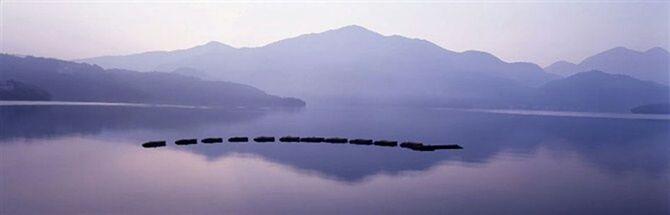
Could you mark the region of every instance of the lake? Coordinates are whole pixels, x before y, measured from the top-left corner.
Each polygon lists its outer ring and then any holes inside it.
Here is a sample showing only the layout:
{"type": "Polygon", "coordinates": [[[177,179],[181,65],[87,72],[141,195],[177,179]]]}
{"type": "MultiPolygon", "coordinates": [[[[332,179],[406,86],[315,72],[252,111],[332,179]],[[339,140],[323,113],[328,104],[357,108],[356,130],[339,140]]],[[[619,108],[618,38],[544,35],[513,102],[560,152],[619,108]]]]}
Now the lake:
{"type": "Polygon", "coordinates": [[[236,109],[232,110],[161,106],[87,105],[70,104],[66,105],[0,105],[0,214],[154,214],[485,214],[670,214],[670,121],[667,116],[623,114],[565,114],[548,112],[496,111],[444,109],[310,107],[291,110],[236,109]],[[227,143],[180,146],[172,144],[175,139],[261,135],[278,136],[316,136],[420,141],[429,144],[459,144],[465,149],[421,152],[399,148],[340,144],[300,143],[227,143]],[[139,145],[149,140],[168,140],[167,147],[147,149],[139,145]]]}

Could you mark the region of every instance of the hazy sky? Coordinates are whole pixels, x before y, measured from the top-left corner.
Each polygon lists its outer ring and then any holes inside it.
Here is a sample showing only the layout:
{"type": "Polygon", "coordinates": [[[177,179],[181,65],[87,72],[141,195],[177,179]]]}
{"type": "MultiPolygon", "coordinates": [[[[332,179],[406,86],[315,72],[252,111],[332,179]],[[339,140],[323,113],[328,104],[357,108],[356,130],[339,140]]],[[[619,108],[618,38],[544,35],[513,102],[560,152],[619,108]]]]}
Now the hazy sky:
{"type": "Polygon", "coordinates": [[[215,40],[237,47],[261,46],[274,41],[307,33],[318,32],[353,24],[360,25],[385,35],[398,35],[429,40],[447,49],[456,51],[479,50],[490,52],[507,61],[530,61],[544,66],[561,59],[577,62],[590,55],[617,46],[623,46],[638,50],[644,50],[656,46],[668,48],[670,3],[663,1],[636,3],[611,1],[594,3],[558,1],[552,3],[526,2],[471,3],[465,2],[434,2],[412,3],[405,2],[329,3],[284,2],[278,3],[225,3],[209,1],[194,3],[183,1],[158,2],[154,1],[125,1],[118,3],[111,1],[92,3],[85,1],[60,1],[54,4],[43,1],[14,1],[0,0],[0,52],[71,59],[107,55],[120,55],[155,50],[168,50],[186,48],[215,40]]]}

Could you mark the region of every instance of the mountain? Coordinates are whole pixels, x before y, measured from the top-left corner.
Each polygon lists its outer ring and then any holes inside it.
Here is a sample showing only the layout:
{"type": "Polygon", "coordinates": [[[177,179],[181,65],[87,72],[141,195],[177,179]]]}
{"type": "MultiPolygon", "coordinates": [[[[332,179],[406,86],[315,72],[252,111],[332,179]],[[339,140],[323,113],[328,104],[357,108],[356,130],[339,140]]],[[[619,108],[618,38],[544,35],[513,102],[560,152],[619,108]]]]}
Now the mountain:
{"type": "Polygon", "coordinates": [[[670,87],[649,81],[643,81],[626,75],[616,74],[610,74],[599,71],[589,71],[575,74],[564,79],[552,81],[544,85],[539,88],[539,96],[535,101],[540,103],[544,106],[561,109],[580,110],[603,112],[629,112],[631,109],[644,104],[667,103],[670,99],[670,87]]]}
{"type": "Polygon", "coordinates": [[[215,55],[235,50],[233,47],[217,42],[213,41],[209,43],[187,49],[168,51],[154,51],[130,55],[131,57],[124,58],[123,60],[119,60],[119,56],[105,56],[87,59],[85,60],[74,60],[77,62],[84,62],[99,65],[109,69],[125,69],[139,71],[155,71],[159,65],[160,65],[172,62],[178,62],[187,59],[197,57],[204,55],[215,55]]]}
{"type": "Polygon", "coordinates": [[[83,63],[77,63],[53,59],[30,57],[19,57],[0,53],[0,77],[39,87],[50,94],[52,100],[67,101],[129,102],[163,104],[196,105],[219,106],[229,107],[240,106],[258,107],[281,106],[304,106],[304,101],[292,98],[283,98],[267,94],[256,88],[246,85],[228,82],[216,81],[206,81],[196,78],[184,76],[172,73],[154,72],[147,73],[115,69],[104,69],[100,67],[83,63]]]}
{"type": "Polygon", "coordinates": [[[597,70],[614,74],[624,74],[641,80],[654,81],[658,83],[666,84],[670,84],[670,69],[669,65],[670,59],[670,55],[668,51],[659,47],[653,48],[643,52],[632,50],[622,47],[618,47],[603,52],[587,58],[578,64],[561,61],[555,63],[545,68],[545,71],[556,74],[567,76],[581,72],[593,70],[597,70]]]}
{"type": "Polygon", "coordinates": [[[319,33],[307,34],[275,42],[261,47],[249,48],[233,48],[214,42],[193,48],[168,52],[152,52],[132,55],[83,59],[78,61],[96,64],[106,68],[121,68],[148,71],[172,71],[182,68],[190,68],[206,72],[208,77],[218,80],[225,80],[248,84],[261,88],[269,92],[300,97],[314,101],[330,103],[375,103],[438,105],[449,103],[482,103],[502,105],[512,102],[520,94],[526,94],[530,89],[559,77],[545,72],[539,66],[529,63],[507,63],[488,53],[476,51],[456,52],[444,49],[428,41],[397,36],[385,36],[362,27],[353,25],[319,33]]]}
{"type": "Polygon", "coordinates": [[[4,81],[0,81],[0,100],[48,100],[52,97],[48,92],[38,87],[23,83],[18,81],[12,80],[8,80],[4,81]]]}

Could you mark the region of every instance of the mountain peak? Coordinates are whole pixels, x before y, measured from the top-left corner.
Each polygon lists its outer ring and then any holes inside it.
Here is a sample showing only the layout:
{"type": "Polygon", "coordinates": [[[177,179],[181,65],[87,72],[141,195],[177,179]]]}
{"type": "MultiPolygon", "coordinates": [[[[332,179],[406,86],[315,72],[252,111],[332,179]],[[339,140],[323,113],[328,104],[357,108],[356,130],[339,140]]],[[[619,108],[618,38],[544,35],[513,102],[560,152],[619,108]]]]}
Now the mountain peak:
{"type": "Polygon", "coordinates": [[[615,52],[619,53],[630,52],[638,52],[634,50],[631,50],[631,49],[621,46],[619,46],[605,51],[602,53],[610,53],[615,52]]]}
{"type": "Polygon", "coordinates": [[[210,51],[220,51],[234,49],[234,47],[227,45],[217,41],[211,41],[204,44],[193,47],[185,50],[200,50],[209,52],[210,51]]]}
{"type": "Polygon", "coordinates": [[[201,45],[186,49],[180,51],[195,50],[207,52],[214,52],[227,51],[232,49],[236,49],[231,46],[215,41],[210,41],[206,43],[201,45]]]}
{"type": "Polygon", "coordinates": [[[219,47],[232,48],[232,47],[223,43],[216,41],[211,41],[204,44],[196,47],[219,47]]]}
{"type": "Polygon", "coordinates": [[[573,64],[574,66],[574,63],[564,60],[560,60],[554,63],[555,64],[573,64]]]}
{"type": "Polygon", "coordinates": [[[370,30],[366,28],[359,25],[348,25],[334,30],[341,30],[358,31],[370,31],[370,30]]]}
{"type": "Polygon", "coordinates": [[[207,46],[225,45],[223,43],[216,41],[211,41],[205,44],[207,46]]]}
{"type": "Polygon", "coordinates": [[[575,71],[579,70],[577,64],[570,62],[562,60],[554,63],[544,68],[544,70],[550,73],[557,74],[565,76],[569,76],[570,75],[575,71]]]}
{"type": "MultiPolygon", "coordinates": [[[[598,64],[599,61],[602,61],[606,59],[624,59],[629,58],[632,56],[637,56],[642,55],[642,52],[641,52],[627,48],[622,46],[620,46],[607,50],[586,58],[580,62],[581,65],[585,65],[598,64]]],[[[612,71],[607,71],[610,72],[612,71]]]]}
{"type": "Polygon", "coordinates": [[[567,67],[565,68],[577,66],[576,64],[568,61],[562,60],[560,60],[544,68],[559,67],[567,67]]]}
{"type": "Polygon", "coordinates": [[[648,50],[644,52],[647,53],[659,53],[668,54],[668,51],[666,49],[659,47],[654,47],[649,49],[648,50]]]}
{"type": "Polygon", "coordinates": [[[346,26],[322,32],[305,34],[299,36],[278,41],[269,44],[263,47],[297,46],[295,44],[309,43],[313,42],[324,45],[328,45],[339,44],[344,41],[360,44],[365,44],[361,41],[377,41],[385,36],[357,25],[349,25],[346,26]]]}
{"type": "Polygon", "coordinates": [[[348,34],[352,34],[359,35],[366,34],[380,36],[382,35],[378,33],[370,30],[364,27],[357,25],[348,25],[343,27],[342,27],[324,32],[322,33],[329,33],[348,34]]]}

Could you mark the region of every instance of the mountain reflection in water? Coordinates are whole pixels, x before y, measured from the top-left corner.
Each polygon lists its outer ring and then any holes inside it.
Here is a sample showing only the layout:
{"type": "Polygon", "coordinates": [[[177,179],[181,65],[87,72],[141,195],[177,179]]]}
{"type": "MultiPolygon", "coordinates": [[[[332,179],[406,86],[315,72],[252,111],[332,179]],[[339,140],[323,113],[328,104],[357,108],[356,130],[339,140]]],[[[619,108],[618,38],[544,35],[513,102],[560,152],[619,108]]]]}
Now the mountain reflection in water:
{"type": "Polygon", "coordinates": [[[129,213],[192,212],[212,213],[218,211],[245,213],[281,212],[288,213],[303,213],[316,210],[347,212],[334,204],[341,204],[358,213],[403,212],[438,213],[447,209],[456,213],[492,213],[501,208],[513,208],[512,212],[568,214],[573,211],[620,214],[631,212],[649,214],[667,212],[668,196],[670,123],[666,120],[649,120],[515,115],[452,110],[416,109],[310,108],[292,111],[183,109],[122,107],[81,107],[75,106],[23,107],[0,107],[3,186],[2,199],[4,212],[37,212],[41,210],[68,213],[82,213],[125,208],[129,213]],[[359,145],[234,143],[206,144],[184,147],[174,146],[149,150],[138,147],[144,140],[218,136],[258,136],[262,135],[329,136],[420,141],[429,144],[459,144],[468,150],[419,153],[399,149],[359,145]],[[182,208],[169,207],[166,202],[185,202],[182,208]],[[20,205],[39,205],[29,211],[20,205]],[[261,208],[250,202],[267,203],[261,208]]]}

